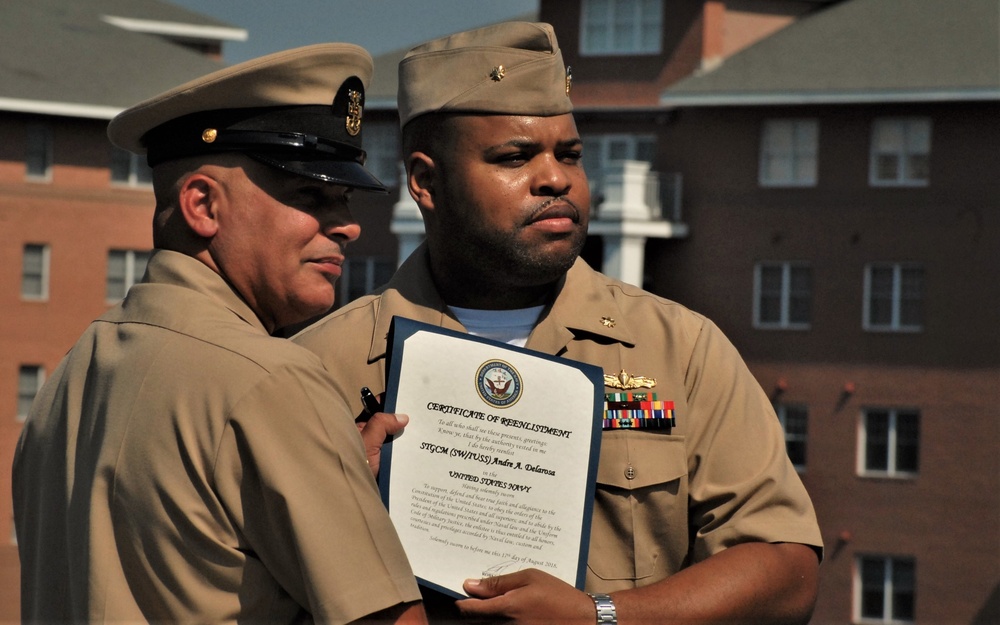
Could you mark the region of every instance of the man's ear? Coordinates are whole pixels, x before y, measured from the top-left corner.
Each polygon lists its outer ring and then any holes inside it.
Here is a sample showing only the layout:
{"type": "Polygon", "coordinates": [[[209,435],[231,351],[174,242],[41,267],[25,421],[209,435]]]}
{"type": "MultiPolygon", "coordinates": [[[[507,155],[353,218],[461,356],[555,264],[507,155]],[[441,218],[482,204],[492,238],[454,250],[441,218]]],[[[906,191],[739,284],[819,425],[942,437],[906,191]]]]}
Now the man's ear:
{"type": "Polygon", "coordinates": [[[411,196],[422,211],[434,209],[434,202],[435,196],[434,187],[436,180],[436,168],[434,160],[425,153],[417,151],[409,155],[407,165],[407,186],[411,196]]]}
{"type": "Polygon", "coordinates": [[[185,221],[191,230],[200,237],[210,239],[217,234],[219,225],[217,211],[217,203],[220,197],[220,189],[217,181],[209,176],[198,172],[188,175],[181,183],[179,193],[179,207],[185,221]]]}

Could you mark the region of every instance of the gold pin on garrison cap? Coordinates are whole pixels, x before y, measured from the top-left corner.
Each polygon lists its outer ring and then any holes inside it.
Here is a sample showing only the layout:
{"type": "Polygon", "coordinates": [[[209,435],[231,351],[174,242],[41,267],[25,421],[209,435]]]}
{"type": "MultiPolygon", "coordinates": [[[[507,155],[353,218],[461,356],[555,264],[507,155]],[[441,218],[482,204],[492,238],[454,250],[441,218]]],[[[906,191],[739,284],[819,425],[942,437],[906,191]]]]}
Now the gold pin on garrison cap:
{"type": "Polygon", "coordinates": [[[490,74],[491,79],[496,82],[500,81],[505,77],[506,73],[506,69],[503,65],[499,65],[494,67],[490,74]]]}

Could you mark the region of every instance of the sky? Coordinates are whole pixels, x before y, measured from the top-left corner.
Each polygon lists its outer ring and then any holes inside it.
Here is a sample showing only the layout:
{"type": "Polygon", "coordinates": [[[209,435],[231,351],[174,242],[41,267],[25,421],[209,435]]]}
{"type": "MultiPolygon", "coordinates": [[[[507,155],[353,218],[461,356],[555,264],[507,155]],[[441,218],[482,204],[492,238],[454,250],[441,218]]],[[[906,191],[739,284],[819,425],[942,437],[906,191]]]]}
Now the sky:
{"type": "Polygon", "coordinates": [[[174,4],[212,17],[248,31],[248,40],[244,42],[224,42],[223,55],[225,63],[236,63],[265,54],[299,46],[324,42],[347,42],[364,46],[374,57],[398,49],[411,47],[430,39],[463,30],[522,16],[538,9],[538,0],[376,0],[167,0],[174,4]]]}

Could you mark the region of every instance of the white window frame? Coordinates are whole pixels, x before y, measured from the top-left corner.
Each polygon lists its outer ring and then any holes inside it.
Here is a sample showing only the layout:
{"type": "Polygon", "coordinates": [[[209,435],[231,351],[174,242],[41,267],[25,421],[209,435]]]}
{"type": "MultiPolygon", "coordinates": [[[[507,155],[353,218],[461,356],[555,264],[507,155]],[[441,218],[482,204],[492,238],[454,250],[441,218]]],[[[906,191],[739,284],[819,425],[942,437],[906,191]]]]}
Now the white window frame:
{"type": "Polygon", "coordinates": [[[770,119],[762,124],[761,133],[758,182],[761,187],[812,187],[817,185],[819,131],[819,124],[817,119],[770,119]],[[775,176],[776,169],[770,165],[777,162],[785,163],[786,176],[775,176]]]}
{"type": "Polygon", "coordinates": [[[796,261],[762,261],[755,264],[754,275],[753,322],[754,328],[768,330],[807,330],[811,329],[813,288],[812,281],[812,268],[808,263],[796,261]],[[765,268],[776,268],[781,267],[782,279],[780,298],[781,313],[779,321],[761,320],[761,309],[763,294],[763,282],[762,273],[765,268]],[[809,301],[809,321],[791,321],[792,283],[792,269],[804,269],[808,271],[810,280],[808,297],[809,301]]]}
{"type": "Polygon", "coordinates": [[[923,313],[926,299],[925,290],[925,273],[922,265],[913,263],[876,262],[867,264],[864,271],[862,324],[864,331],[875,332],[921,332],[924,328],[923,313]],[[891,269],[893,273],[891,301],[891,315],[888,323],[877,323],[872,321],[873,288],[872,281],[873,269],[891,269]],[[915,300],[919,303],[921,322],[917,323],[904,322],[902,318],[905,300],[915,300]],[[919,293],[916,298],[904,292],[905,279],[904,271],[918,271],[920,275],[919,293]]]}
{"type": "Polygon", "coordinates": [[[50,182],[52,178],[53,155],[54,151],[52,133],[49,127],[38,124],[31,124],[26,127],[25,144],[25,175],[27,180],[35,182],[50,182]],[[43,172],[32,172],[32,160],[36,158],[41,161],[43,172]]]}
{"type": "Polygon", "coordinates": [[[614,163],[628,160],[652,162],[655,157],[657,146],[656,135],[643,133],[636,134],[616,133],[590,134],[582,136],[583,146],[583,161],[592,193],[597,194],[603,187],[604,182],[603,178],[614,163]],[[622,155],[611,155],[614,149],[621,151],[622,155]]]}
{"type": "Polygon", "coordinates": [[[17,400],[17,409],[16,420],[19,422],[24,422],[29,413],[31,404],[34,400],[45,381],[45,368],[39,365],[20,365],[18,375],[17,400]],[[27,375],[32,374],[34,379],[32,380],[29,389],[27,375]]]}
{"type": "MultiPolygon", "coordinates": [[[[108,251],[107,263],[105,300],[110,303],[117,302],[123,299],[133,285],[141,280],[151,254],[150,250],[135,250],[113,249],[108,251]],[[116,292],[112,293],[112,260],[113,256],[120,256],[124,263],[123,267],[124,275],[120,277],[121,293],[117,292],[118,281],[116,285],[116,292]]],[[[117,281],[120,276],[113,276],[117,281]]]]}
{"type": "Polygon", "coordinates": [[[783,430],[786,443],[786,454],[789,443],[801,443],[803,450],[803,463],[797,463],[789,456],[790,460],[797,471],[804,472],[808,461],[808,432],[809,412],[807,406],[800,404],[782,404],[780,403],[775,405],[775,411],[783,430]],[[788,414],[790,410],[800,411],[803,417],[804,431],[800,432],[790,432],[788,428],[788,414]]]}
{"type": "Polygon", "coordinates": [[[858,554],[855,559],[854,568],[853,591],[853,622],[862,624],[913,623],[916,619],[903,619],[896,616],[893,612],[895,594],[900,591],[909,591],[913,599],[912,609],[915,616],[916,606],[916,560],[911,557],[888,556],[865,554],[858,554]],[[882,588],[883,602],[881,619],[868,616],[862,616],[862,607],[864,588],[864,560],[881,560],[883,565],[882,578],[882,588]],[[910,587],[897,588],[895,569],[898,565],[906,562],[912,569],[913,580],[910,587]]]}
{"type": "Polygon", "coordinates": [[[112,145],[112,151],[110,172],[112,185],[120,186],[147,188],[152,186],[152,170],[146,163],[145,156],[135,154],[112,145]],[[128,169],[124,177],[119,175],[119,168],[128,169]]]}
{"type": "Polygon", "coordinates": [[[623,56],[656,55],[662,53],[662,38],[664,11],[662,0],[583,0],[581,5],[580,40],[580,56],[623,56]],[[630,34],[625,38],[621,35],[616,35],[616,24],[621,24],[630,34]]]}
{"type": "Polygon", "coordinates": [[[23,300],[32,301],[47,301],[49,297],[50,265],[50,247],[46,244],[29,243],[24,245],[22,253],[22,268],[21,295],[23,300]],[[39,271],[30,273],[28,268],[29,252],[33,255],[36,250],[40,253],[39,264],[39,271]],[[28,292],[26,279],[30,279],[38,281],[38,288],[28,292]]]}
{"type": "Polygon", "coordinates": [[[337,305],[341,306],[371,292],[376,288],[382,285],[385,281],[378,278],[378,271],[380,267],[384,270],[386,279],[391,276],[396,267],[392,257],[370,256],[362,257],[348,257],[342,267],[342,274],[338,281],[337,305]],[[352,281],[359,270],[364,272],[363,280],[364,284],[362,291],[353,297],[351,291],[352,281]]]}
{"type": "Polygon", "coordinates": [[[920,434],[922,421],[920,411],[912,408],[891,408],[872,406],[863,409],[859,420],[857,457],[857,472],[859,476],[866,477],[912,479],[919,476],[921,447],[920,434]],[[875,412],[884,413],[888,416],[886,439],[886,469],[868,467],[869,419],[875,412]],[[917,440],[915,445],[917,457],[915,469],[900,469],[898,453],[900,445],[899,421],[901,416],[908,417],[914,416],[916,421],[917,435],[917,440]]]}
{"type": "Polygon", "coordinates": [[[932,130],[930,118],[912,117],[910,118],[880,118],[873,121],[870,150],[869,185],[876,187],[925,187],[929,185],[930,172],[931,136],[932,130]],[[891,178],[880,177],[880,160],[883,156],[896,159],[896,174],[891,178]],[[923,165],[927,174],[921,178],[914,171],[914,161],[922,157],[927,162],[923,165]]]}
{"type": "Polygon", "coordinates": [[[364,131],[364,147],[367,155],[365,167],[388,188],[394,188],[400,185],[401,160],[400,133],[398,123],[385,121],[367,122],[364,131]]]}

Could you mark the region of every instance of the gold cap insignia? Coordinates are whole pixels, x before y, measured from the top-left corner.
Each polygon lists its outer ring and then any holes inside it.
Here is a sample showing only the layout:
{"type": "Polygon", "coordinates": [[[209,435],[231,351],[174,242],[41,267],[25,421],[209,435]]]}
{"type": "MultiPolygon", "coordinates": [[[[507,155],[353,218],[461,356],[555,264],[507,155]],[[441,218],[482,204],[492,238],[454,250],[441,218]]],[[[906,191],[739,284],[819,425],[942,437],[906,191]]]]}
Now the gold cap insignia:
{"type": "Polygon", "coordinates": [[[347,115],[345,123],[346,129],[350,136],[355,136],[360,132],[361,126],[361,121],[363,110],[361,103],[361,92],[354,90],[348,90],[348,106],[347,115]]]}
{"type": "Polygon", "coordinates": [[[606,386],[617,389],[626,390],[641,388],[651,388],[655,387],[656,383],[655,379],[642,376],[634,376],[623,369],[617,374],[613,375],[604,374],[604,382],[606,386]]]}
{"type": "Polygon", "coordinates": [[[490,74],[490,77],[493,81],[498,82],[503,79],[506,73],[506,68],[502,65],[494,67],[490,74]]]}
{"type": "Polygon", "coordinates": [[[572,85],[572,70],[571,66],[566,66],[565,87],[565,91],[567,95],[570,93],[572,85]]]}
{"type": "Polygon", "coordinates": [[[208,128],[203,131],[201,137],[203,142],[208,143],[212,143],[216,140],[218,133],[217,129],[212,128],[208,128]]]}

